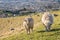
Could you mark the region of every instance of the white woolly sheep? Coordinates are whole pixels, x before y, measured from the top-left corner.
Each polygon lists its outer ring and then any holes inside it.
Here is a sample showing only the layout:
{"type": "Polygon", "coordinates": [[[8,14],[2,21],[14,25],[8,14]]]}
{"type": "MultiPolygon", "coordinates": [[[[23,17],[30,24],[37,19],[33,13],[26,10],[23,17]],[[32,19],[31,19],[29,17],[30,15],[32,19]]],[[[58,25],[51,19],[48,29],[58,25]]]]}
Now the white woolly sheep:
{"type": "Polygon", "coordinates": [[[53,19],[54,21],[53,16],[53,15],[49,13],[51,12],[44,12],[43,16],[42,17],[42,22],[46,29],[46,31],[50,31],[51,26],[53,23],[53,19]]]}
{"type": "Polygon", "coordinates": [[[33,31],[34,21],[32,17],[27,17],[29,18],[25,18],[23,24],[23,26],[25,26],[27,33],[28,34],[30,34],[30,31],[33,31]]]}

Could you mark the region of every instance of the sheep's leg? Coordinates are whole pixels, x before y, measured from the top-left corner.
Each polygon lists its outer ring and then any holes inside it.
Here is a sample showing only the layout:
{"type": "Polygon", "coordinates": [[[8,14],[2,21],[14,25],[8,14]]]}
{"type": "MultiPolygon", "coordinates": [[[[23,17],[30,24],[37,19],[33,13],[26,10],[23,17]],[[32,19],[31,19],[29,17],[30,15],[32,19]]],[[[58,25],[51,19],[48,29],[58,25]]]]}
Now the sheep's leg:
{"type": "Polygon", "coordinates": [[[49,32],[50,31],[51,25],[50,24],[47,28],[49,32]]]}
{"type": "Polygon", "coordinates": [[[33,32],[33,27],[31,27],[31,31],[33,32]]]}
{"type": "Polygon", "coordinates": [[[47,26],[46,27],[46,31],[50,31],[50,25],[49,25],[47,26]]]}
{"type": "Polygon", "coordinates": [[[47,32],[48,30],[47,26],[46,25],[45,28],[47,32]]]}
{"type": "Polygon", "coordinates": [[[47,27],[43,22],[44,27],[45,25],[45,30],[48,31],[47,27]]]}
{"type": "Polygon", "coordinates": [[[28,29],[26,27],[26,31],[28,35],[28,29]]]}
{"type": "Polygon", "coordinates": [[[48,25],[47,30],[50,31],[50,26],[49,27],[48,25]]]}
{"type": "Polygon", "coordinates": [[[30,34],[30,29],[26,29],[27,34],[30,34]]]}
{"type": "Polygon", "coordinates": [[[31,33],[30,32],[30,28],[27,26],[25,26],[27,34],[31,33]]]}
{"type": "Polygon", "coordinates": [[[30,34],[30,28],[27,28],[27,34],[30,34]]]}

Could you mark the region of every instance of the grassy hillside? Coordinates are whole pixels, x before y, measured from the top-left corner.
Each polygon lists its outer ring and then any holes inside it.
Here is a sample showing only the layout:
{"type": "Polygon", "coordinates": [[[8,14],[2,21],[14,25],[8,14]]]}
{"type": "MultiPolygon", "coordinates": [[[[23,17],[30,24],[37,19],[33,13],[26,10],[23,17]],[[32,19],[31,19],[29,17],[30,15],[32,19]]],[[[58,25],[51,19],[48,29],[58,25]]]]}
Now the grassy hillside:
{"type": "Polygon", "coordinates": [[[22,25],[23,20],[25,17],[29,17],[27,16],[20,16],[7,18],[0,18],[0,40],[60,40],[60,11],[52,11],[54,12],[51,11],[52,14],[57,14],[59,16],[55,17],[54,18],[54,23],[51,28],[51,31],[49,32],[45,32],[45,29],[41,22],[41,18],[42,14],[38,13],[36,14],[32,14],[33,20],[34,18],[35,26],[34,24],[34,29],[33,33],[32,33],[29,35],[27,35],[23,26],[22,25]],[[14,30],[11,30],[12,29],[14,30]],[[21,29],[22,29],[22,30],[21,31],[21,29]]]}

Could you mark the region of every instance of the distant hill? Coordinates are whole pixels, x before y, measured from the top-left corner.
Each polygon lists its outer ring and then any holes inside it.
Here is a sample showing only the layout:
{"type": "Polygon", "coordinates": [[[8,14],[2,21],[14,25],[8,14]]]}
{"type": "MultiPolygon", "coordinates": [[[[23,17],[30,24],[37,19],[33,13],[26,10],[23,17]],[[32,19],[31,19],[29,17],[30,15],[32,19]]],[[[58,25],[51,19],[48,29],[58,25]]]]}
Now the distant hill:
{"type": "Polygon", "coordinates": [[[12,10],[10,11],[15,10],[19,10],[24,8],[28,8],[26,9],[31,8],[33,10],[40,11],[40,9],[44,9],[46,5],[47,6],[53,6],[55,4],[59,4],[57,2],[59,1],[55,0],[0,0],[0,10],[12,10]]]}

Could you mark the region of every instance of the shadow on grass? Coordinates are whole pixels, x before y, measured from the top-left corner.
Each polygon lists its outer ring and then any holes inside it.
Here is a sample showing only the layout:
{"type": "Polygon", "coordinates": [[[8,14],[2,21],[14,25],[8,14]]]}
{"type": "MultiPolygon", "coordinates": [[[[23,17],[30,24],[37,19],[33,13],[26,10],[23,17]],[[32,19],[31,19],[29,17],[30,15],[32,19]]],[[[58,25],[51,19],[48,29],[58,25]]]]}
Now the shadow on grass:
{"type": "Polygon", "coordinates": [[[59,31],[60,29],[60,28],[55,28],[57,29],[52,29],[51,32],[55,31],[59,31]]]}
{"type": "Polygon", "coordinates": [[[51,29],[49,32],[52,32],[50,34],[46,34],[48,33],[47,31],[43,30],[39,31],[36,32],[38,33],[42,33],[40,34],[47,37],[48,36],[60,36],[60,28],[55,28],[57,29],[51,29]],[[46,31],[47,33],[45,34],[44,34],[46,31]]]}
{"type": "Polygon", "coordinates": [[[55,28],[57,29],[52,29],[49,31],[41,30],[43,31],[37,31],[38,33],[42,32],[40,33],[45,32],[50,32],[59,31],[60,29],[60,28],[55,28]]]}
{"type": "Polygon", "coordinates": [[[43,30],[41,31],[37,31],[37,33],[41,33],[39,32],[43,33],[41,32],[47,32],[43,30]]]}

